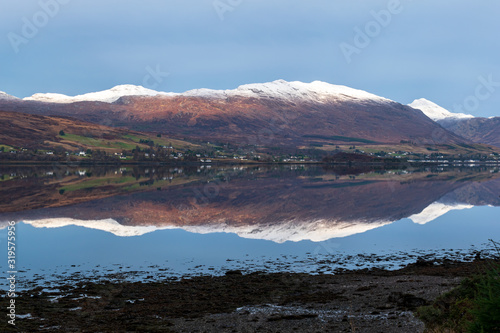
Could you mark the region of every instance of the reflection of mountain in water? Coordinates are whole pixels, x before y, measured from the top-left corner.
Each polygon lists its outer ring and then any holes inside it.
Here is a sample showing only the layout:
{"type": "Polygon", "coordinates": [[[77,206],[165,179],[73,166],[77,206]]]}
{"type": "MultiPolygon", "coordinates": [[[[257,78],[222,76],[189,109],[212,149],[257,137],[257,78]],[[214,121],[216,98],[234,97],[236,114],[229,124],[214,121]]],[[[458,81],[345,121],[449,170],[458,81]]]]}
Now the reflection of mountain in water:
{"type": "Polygon", "coordinates": [[[498,194],[500,180],[488,172],[475,174],[471,172],[460,173],[446,172],[432,174],[427,172],[421,173],[392,175],[372,173],[359,175],[355,178],[322,172],[271,171],[264,173],[248,172],[229,181],[215,181],[192,184],[184,184],[160,191],[150,191],[121,195],[60,207],[5,214],[0,215],[0,220],[23,220],[37,227],[52,227],[73,224],[109,231],[121,236],[139,235],[159,229],[180,228],[197,233],[230,232],[248,238],[267,239],[275,242],[309,240],[318,241],[360,233],[408,217],[417,223],[427,223],[450,210],[469,208],[475,205],[500,205],[498,194]]]}
{"type": "Polygon", "coordinates": [[[453,203],[453,202],[464,203],[477,206],[491,205],[492,206],[500,206],[500,178],[496,178],[488,181],[478,182],[468,182],[462,186],[447,194],[441,199],[442,202],[453,203]]]}
{"type": "Polygon", "coordinates": [[[451,211],[455,210],[459,210],[473,208],[473,205],[457,204],[447,204],[439,202],[434,202],[423,210],[422,212],[409,216],[412,221],[419,224],[425,224],[432,221],[445,214],[451,211]]]}
{"type": "Polygon", "coordinates": [[[500,179],[493,179],[493,180],[482,182],[468,182],[462,186],[444,195],[439,201],[432,204],[426,208],[420,213],[409,217],[411,219],[416,223],[423,224],[430,222],[452,210],[457,210],[468,209],[477,206],[482,206],[486,205],[495,206],[500,206],[500,179]]]}

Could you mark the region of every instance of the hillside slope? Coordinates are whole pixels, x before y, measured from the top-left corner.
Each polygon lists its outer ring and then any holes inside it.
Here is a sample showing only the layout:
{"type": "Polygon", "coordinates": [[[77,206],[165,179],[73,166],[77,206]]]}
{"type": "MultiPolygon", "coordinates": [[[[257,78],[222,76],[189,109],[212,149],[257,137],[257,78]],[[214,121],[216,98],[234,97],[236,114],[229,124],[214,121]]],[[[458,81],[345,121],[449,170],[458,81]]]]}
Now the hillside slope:
{"type": "Polygon", "coordinates": [[[500,117],[486,118],[481,118],[474,118],[443,124],[444,127],[458,135],[477,143],[484,143],[500,147],[500,117]]]}
{"type": "MultiPolygon", "coordinates": [[[[117,152],[123,149],[132,149],[137,146],[145,148],[149,146],[143,143],[149,140],[164,141],[169,141],[166,138],[160,139],[149,134],[137,132],[105,126],[63,117],[34,115],[15,112],[0,111],[0,145],[11,147],[34,149],[41,149],[50,150],[58,147],[63,149],[72,151],[79,149],[93,149],[97,148],[109,152],[117,152]]],[[[189,146],[189,143],[178,141],[174,141],[177,146],[189,146]]]]}

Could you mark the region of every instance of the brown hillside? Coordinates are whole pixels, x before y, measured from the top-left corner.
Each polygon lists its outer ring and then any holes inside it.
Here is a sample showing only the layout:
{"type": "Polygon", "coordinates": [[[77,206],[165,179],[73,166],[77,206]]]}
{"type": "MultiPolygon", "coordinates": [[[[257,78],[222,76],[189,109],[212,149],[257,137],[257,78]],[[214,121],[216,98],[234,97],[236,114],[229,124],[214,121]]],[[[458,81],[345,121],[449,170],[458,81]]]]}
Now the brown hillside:
{"type": "Polygon", "coordinates": [[[123,97],[114,103],[90,102],[81,102],[69,104],[58,104],[27,101],[4,101],[0,102],[4,109],[42,115],[68,116],[103,125],[128,128],[137,131],[160,132],[176,138],[188,138],[265,146],[293,146],[330,143],[367,143],[371,142],[388,143],[399,143],[402,139],[422,144],[455,143],[468,141],[447,131],[418,111],[395,102],[387,102],[353,99],[341,100],[331,99],[326,102],[316,102],[268,98],[232,97],[226,99],[180,96],[175,97],[123,97]]]}

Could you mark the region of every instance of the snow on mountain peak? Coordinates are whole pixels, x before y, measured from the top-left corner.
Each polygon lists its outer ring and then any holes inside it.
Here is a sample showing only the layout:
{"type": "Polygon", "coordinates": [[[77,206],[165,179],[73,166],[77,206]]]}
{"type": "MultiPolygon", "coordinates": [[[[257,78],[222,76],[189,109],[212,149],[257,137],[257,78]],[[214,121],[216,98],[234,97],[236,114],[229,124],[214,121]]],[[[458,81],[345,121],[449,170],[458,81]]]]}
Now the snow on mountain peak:
{"type": "Polygon", "coordinates": [[[210,98],[245,97],[297,100],[297,99],[309,101],[320,102],[332,99],[340,100],[353,99],[383,101],[389,101],[388,99],[363,91],[339,85],[335,85],[319,81],[315,81],[310,83],[305,83],[297,81],[289,82],[282,80],[278,80],[266,83],[258,83],[242,85],[233,90],[220,90],[202,89],[190,90],[180,95],[210,98]]]}
{"type": "Polygon", "coordinates": [[[14,96],[8,94],[2,91],[0,91],[0,100],[17,100],[18,98],[14,96]]]}
{"type": "Polygon", "coordinates": [[[143,86],[127,85],[118,85],[108,90],[80,95],[74,96],[69,96],[61,94],[47,93],[39,93],[23,99],[26,100],[54,103],[71,103],[85,101],[94,101],[112,103],[124,96],[146,96],[171,95],[171,94],[160,92],[142,87],[143,86]]]}
{"type": "Polygon", "coordinates": [[[455,119],[453,120],[461,119],[465,119],[474,118],[474,116],[466,114],[460,113],[453,113],[438,105],[424,98],[420,98],[407,105],[413,108],[421,110],[425,115],[435,121],[450,119],[455,119]]]}

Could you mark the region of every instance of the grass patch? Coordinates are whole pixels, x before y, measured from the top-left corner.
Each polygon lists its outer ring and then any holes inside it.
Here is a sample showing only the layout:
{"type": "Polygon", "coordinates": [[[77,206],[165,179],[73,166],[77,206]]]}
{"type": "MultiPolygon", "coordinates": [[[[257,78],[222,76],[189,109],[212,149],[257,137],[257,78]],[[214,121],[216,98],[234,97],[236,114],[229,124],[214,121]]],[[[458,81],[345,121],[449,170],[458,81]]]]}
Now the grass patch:
{"type": "MultiPolygon", "coordinates": [[[[146,145],[140,143],[141,140],[147,140],[152,141],[157,144],[164,146],[169,146],[170,144],[176,149],[182,149],[199,147],[199,145],[194,144],[184,141],[175,139],[171,139],[167,137],[147,136],[127,134],[122,136],[123,138],[128,139],[132,141],[136,144],[142,147],[146,145]]],[[[135,149],[135,144],[134,147],[135,149]]]]}
{"type": "Polygon", "coordinates": [[[10,152],[12,150],[17,150],[17,149],[11,146],[3,144],[0,144],[0,149],[1,151],[3,147],[3,151],[6,152],[10,152]]]}
{"type": "Polygon", "coordinates": [[[111,146],[114,147],[121,148],[119,149],[131,150],[135,149],[137,145],[134,143],[129,143],[116,141],[116,142],[111,143],[111,146]]]}
{"type": "Polygon", "coordinates": [[[139,143],[140,140],[144,138],[129,134],[125,134],[127,135],[123,135],[122,137],[130,140],[134,142],[139,143]]]}
{"type": "Polygon", "coordinates": [[[84,180],[84,181],[72,184],[67,185],[61,188],[65,192],[70,192],[78,190],[85,189],[94,188],[109,185],[120,185],[126,183],[132,182],[136,182],[136,178],[129,176],[122,177],[114,177],[100,178],[84,180]]]}
{"type": "MultiPolygon", "coordinates": [[[[499,256],[496,259],[488,262],[488,269],[484,273],[465,279],[461,282],[460,286],[436,299],[432,305],[421,307],[417,309],[417,316],[426,324],[426,332],[466,332],[475,333],[500,332],[500,271],[499,256]]],[[[496,248],[500,256],[499,243],[490,240],[496,248]]]]}
{"type": "Polygon", "coordinates": [[[80,145],[90,147],[111,148],[112,148],[110,143],[111,142],[107,140],[88,137],[72,134],[67,133],[63,136],[59,135],[59,136],[62,140],[74,142],[80,145]]]}
{"type": "MultiPolygon", "coordinates": [[[[122,150],[130,150],[135,149],[136,146],[140,146],[140,147],[145,149],[146,145],[138,143],[140,139],[139,137],[136,142],[131,138],[127,138],[127,135],[122,136],[123,140],[122,142],[119,138],[117,142],[117,140],[109,140],[98,138],[87,137],[74,134],[67,133],[63,136],[59,135],[62,140],[71,142],[89,148],[117,149],[122,150]]],[[[135,138],[137,137],[129,136],[135,138]]]]}

